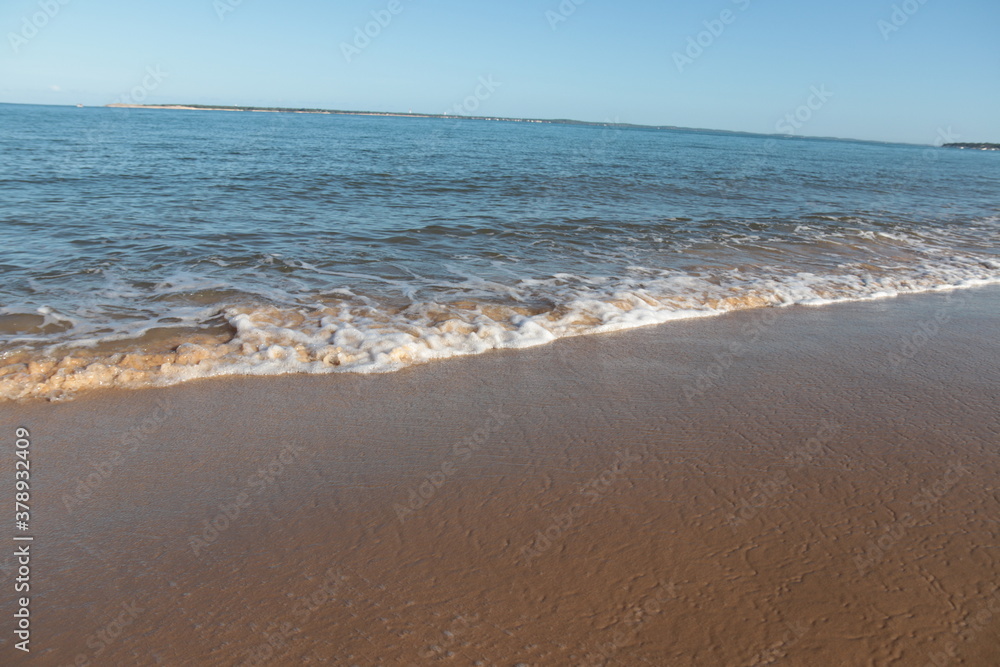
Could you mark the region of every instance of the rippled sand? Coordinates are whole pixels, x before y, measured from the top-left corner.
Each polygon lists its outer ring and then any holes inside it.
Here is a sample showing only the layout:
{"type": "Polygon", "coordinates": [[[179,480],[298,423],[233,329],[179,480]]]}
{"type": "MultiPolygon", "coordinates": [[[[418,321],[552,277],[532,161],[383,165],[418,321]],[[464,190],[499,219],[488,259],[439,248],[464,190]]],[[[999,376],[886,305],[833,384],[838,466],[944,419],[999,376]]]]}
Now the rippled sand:
{"type": "MultiPolygon", "coordinates": [[[[991,665],[1000,663],[1000,564],[997,559],[1000,363],[995,340],[1000,288],[980,289],[806,309],[762,309],[430,365],[388,375],[288,376],[264,379],[223,378],[164,389],[92,392],[68,403],[0,404],[0,422],[33,430],[37,563],[34,665],[92,664],[584,665],[991,665]]],[[[2,664],[27,664],[4,637],[0,649],[2,664]]],[[[9,587],[0,602],[12,609],[9,587]]]]}

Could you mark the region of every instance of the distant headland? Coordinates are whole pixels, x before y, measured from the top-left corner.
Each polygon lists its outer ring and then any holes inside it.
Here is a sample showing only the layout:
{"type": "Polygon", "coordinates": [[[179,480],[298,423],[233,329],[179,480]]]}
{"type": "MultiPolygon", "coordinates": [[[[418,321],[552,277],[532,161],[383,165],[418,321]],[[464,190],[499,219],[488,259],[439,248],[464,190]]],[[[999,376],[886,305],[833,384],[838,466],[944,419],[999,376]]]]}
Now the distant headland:
{"type": "Polygon", "coordinates": [[[942,146],[946,148],[970,149],[977,150],[1000,150],[1000,144],[984,143],[947,143],[942,146]]]}
{"type": "MultiPolygon", "coordinates": [[[[665,125],[647,125],[606,121],[583,121],[567,119],[543,119],[445,114],[336,110],[308,108],[297,108],[180,104],[147,105],[114,103],[105,107],[120,108],[186,110],[260,112],[339,115],[469,120],[585,126],[611,128],[654,130],[664,130],[753,137],[798,138],[784,134],[765,134],[743,131],[723,130],[665,125]]],[[[837,141],[856,141],[834,137],[807,137],[818,139],[837,141]]]]}
{"type": "MultiPolygon", "coordinates": [[[[630,128],[648,130],[664,130],[752,137],[769,137],[781,139],[814,139],[878,144],[895,143],[882,141],[823,136],[803,136],[780,133],[771,134],[752,132],[664,125],[647,125],[607,121],[603,122],[566,119],[543,119],[469,115],[463,114],[445,114],[344,110],[326,109],[188,104],[135,104],[113,103],[104,106],[112,108],[212,111],[313,114],[359,116],[422,118],[491,121],[521,123],[569,125],[614,128],[630,128]]],[[[949,143],[942,147],[985,150],[1000,150],[1000,144],[976,143],[949,143]]]]}
{"type": "MultiPolygon", "coordinates": [[[[604,127],[608,126],[656,129],[693,130],[689,128],[673,126],[652,126],[613,122],[602,122],[580,121],[565,119],[539,119],[467,115],[463,114],[431,114],[427,113],[360,111],[306,108],[261,107],[251,106],[224,106],[189,104],[174,104],[154,105],[113,103],[105,106],[113,108],[160,109],[181,110],[258,112],[312,114],[366,116],[422,118],[477,120],[509,122],[553,124],[572,124],[604,127]]],[[[719,132],[727,134],[752,134],[750,133],[719,130],[695,129],[692,131],[711,132],[719,132]]]]}

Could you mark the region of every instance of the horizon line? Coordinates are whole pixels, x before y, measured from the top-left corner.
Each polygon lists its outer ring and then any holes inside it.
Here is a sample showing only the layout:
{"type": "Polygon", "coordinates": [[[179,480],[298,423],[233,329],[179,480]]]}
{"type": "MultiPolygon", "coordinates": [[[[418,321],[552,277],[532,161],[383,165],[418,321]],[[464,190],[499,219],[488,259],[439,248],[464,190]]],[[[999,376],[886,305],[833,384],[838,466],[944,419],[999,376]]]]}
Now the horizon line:
{"type": "MultiPolygon", "coordinates": [[[[161,104],[137,104],[113,103],[102,105],[59,104],[0,102],[4,105],[37,106],[49,106],[73,108],[112,108],[166,110],[291,113],[326,115],[345,115],[470,120],[548,124],[575,125],[668,131],[682,131],[700,133],[713,133],[757,137],[791,139],[807,139],[863,143],[870,144],[911,146],[941,148],[938,144],[930,144],[843,137],[773,133],[666,125],[637,124],[608,121],[589,121],[561,118],[549,119],[496,116],[473,116],[469,115],[387,111],[374,111],[284,107],[270,107],[251,105],[222,105],[165,103],[161,104]]],[[[991,143],[987,142],[970,142],[975,143],[991,143]]]]}

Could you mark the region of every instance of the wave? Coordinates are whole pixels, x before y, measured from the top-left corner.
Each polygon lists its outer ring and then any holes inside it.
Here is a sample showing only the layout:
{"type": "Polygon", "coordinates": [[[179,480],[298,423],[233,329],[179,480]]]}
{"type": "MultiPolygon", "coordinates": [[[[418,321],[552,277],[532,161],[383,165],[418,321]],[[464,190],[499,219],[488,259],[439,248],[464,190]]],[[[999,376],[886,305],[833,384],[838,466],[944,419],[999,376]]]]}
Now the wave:
{"type": "MultiPolygon", "coordinates": [[[[204,315],[198,325],[146,327],[139,335],[111,334],[46,345],[23,345],[0,354],[0,400],[36,399],[65,400],[90,389],[166,386],[201,378],[240,375],[256,376],[294,373],[389,372],[417,364],[500,349],[533,347],[569,337],[615,331],[754,308],[811,306],[1000,283],[1000,265],[988,258],[965,255],[938,256],[918,263],[881,268],[865,262],[843,263],[833,272],[817,273],[784,268],[754,266],[698,272],[629,267],[624,277],[595,277],[564,273],[541,279],[522,278],[511,285],[492,284],[491,297],[462,298],[434,301],[380,299],[346,289],[313,297],[309,306],[257,302],[198,309],[204,315]]],[[[73,324],[45,309],[0,317],[0,326],[31,328],[40,332],[61,332],[73,324]]]]}

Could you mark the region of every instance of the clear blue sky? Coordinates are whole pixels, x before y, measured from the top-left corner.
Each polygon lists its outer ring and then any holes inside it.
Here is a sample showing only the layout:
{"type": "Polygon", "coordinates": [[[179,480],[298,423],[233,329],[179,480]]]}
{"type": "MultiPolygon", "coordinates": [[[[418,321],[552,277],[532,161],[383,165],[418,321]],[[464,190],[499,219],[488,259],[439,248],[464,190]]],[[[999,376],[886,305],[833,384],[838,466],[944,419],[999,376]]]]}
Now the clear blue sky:
{"type": "Polygon", "coordinates": [[[931,144],[949,127],[953,140],[1000,142],[1000,2],[993,0],[839,0],[833,3],[796,0],[716,0],[695,2],[638,0],[564,0],[564,18],[557,0],[398,0],[401,10],[349,63],[341,48],[391,0],[330,1],[204,0],[5,0],[0,7],[0,102],[97,105],[113,102],[145,82],[144,102],[261,105],[441,113],[480,91],[475,114],[629,122],[774,133],[785,114],[800,112],[795,133],[931,144]],[[705,31],[702,52],[679,68],[675,58],[725,10],[730,21],[717,36],[705,31]],[[36,34],[24,25],[48,3],[50,14],[36,34]],[[813,86],[833,94],[828,100],[812,97],[814,109],[805,109],[813,86]],[[500,83],[491,93],[479,84],[480,76],[500,83]],[[149,67],[167,74],[158,84],[146,72],[149,67]]]}

